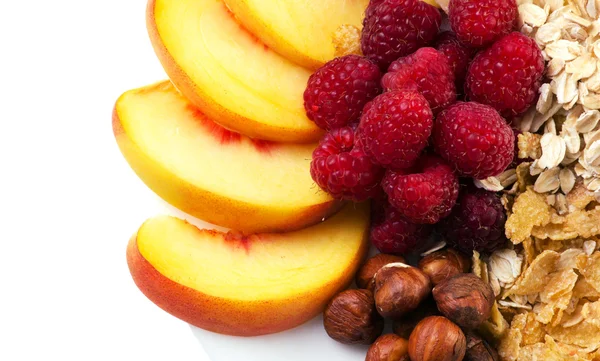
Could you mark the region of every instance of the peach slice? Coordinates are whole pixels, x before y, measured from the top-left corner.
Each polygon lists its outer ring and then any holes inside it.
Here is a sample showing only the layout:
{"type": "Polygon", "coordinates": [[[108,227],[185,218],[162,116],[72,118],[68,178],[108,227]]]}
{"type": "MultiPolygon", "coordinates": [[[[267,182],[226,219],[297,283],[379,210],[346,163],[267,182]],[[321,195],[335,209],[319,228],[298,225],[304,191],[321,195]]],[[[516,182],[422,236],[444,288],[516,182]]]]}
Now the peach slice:
{"type": "Polygon", "coordinates": [[[297,142],[316,142],[324,132],[306,117],[303,105],[303,93],[311,72],[295,64],[268,48],[250,33],[239,25],[221,0],[149,0],[147,14],[147,25],[152,44],[165,70],[177,88],[192,102],[218,123],[227,128],[254,138],[276,141],[297,142]]]}
{"type": "Polygon", "coordinates": [[[170,204],[196,217],[211,223],[248,233],[296,230],[318,222],[340,209],[340,204],[316,186],[310,175],[310,160],[315,144],[288,144],[254,140],[227,130],[216,124],[194,107],[166,81],[154,85],[126,92],[116,102],[113,118],[113,131],[122,153],[138,176],[156,193],[170,204]]]}
{"type": "Polygon", "coordinates": [[[335,57],[335,45],[333,41],[334,34],[343,25],[350,25],[360,29],[369,0],[327,0],[313,1],[279,0],[276,5],[270,0],[224,0],[240,22],[266,44],[279,53],[299,64],[312,69],[316,69],[335,57]]]}
{"type": "Polygon", "coordinates": [[[127,260],[132,277],[139,288],[150,300],[169,313],[193,325],[210,331],[237,336],[253,336],[279,332],[299,325],[315,317],[335,294],[348,286],[367,253],[369,218],[368,205],[348,204],[342,211],[320,224],[291,233],[257,234],[244,237],[233,233],[224,233],[212,230],[201,230],[183,220],[167,216],[160,216],[146,221],[131,240],[127,249],[127,260]]]}

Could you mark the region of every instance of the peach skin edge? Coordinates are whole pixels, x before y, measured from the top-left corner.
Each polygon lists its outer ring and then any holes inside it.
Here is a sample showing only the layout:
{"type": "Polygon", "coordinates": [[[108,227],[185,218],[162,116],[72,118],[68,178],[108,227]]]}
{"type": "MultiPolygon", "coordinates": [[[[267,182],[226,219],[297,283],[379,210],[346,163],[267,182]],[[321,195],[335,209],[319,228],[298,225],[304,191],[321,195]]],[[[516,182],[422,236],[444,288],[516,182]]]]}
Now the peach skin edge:
{"type": "Polygon", "coordinates": [[[149,0],[146,13],[146,23],[149,36],[155,52],[165,71],[177,89],[192,103],[203,110],[211,119],[219,119],[218,123],[227,128],[253,138],[280,142],[303,143],[317,142],[325,133],[317,127],[311,130],[299,131],[270,125],[266,125],[233,112],[217,103],[193,82],[170,54],[163,42],[154,19],[155,4],[157,0],[149,0]]]}
{"type": "Polygon", "coordinates": [[[136,285],[146,297],[166,312],[194,326],[213,332],[235,336],[259,336],[279,332],[293,328],[307,322],[321,313],[330,297],[349,286],[353,279],[353,274],[351,270],[359,267],[367,253],[368,242],[363,242],[363,246],[350,266],[349,271],[343,273],[340,282],[331,281],[317,289],[289,298],[279,300],[250,302],[246,301],[234,301],[207,295],[199,291],[179,284],[165,277],[154,268],[151,263],[142,256],[137,246],[137,233],[129,241],[126,254],[129,270],[136,285]],[[305,310],[302,314],[297,310],[305,310]],[[319,295],[315,300],[314,295],[319,295]]]}

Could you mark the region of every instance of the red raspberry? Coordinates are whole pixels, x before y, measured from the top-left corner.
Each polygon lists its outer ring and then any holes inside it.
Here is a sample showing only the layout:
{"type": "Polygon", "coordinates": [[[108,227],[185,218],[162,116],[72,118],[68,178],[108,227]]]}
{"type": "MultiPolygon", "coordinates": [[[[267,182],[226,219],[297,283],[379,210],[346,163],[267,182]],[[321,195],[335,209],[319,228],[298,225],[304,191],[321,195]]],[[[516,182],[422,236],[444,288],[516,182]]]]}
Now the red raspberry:
{"type": "Polygon", "coordinates": [[[419,48],[427,45],[433,41],[439,30],[442,18],[439,10],[431,5],[419,0],[377,0],[370,3],[366,10],[361,39],[361,47],[363,54],[376,63],[384,71],[391,63],[399,57],[409,55],[419,48]]]}
{"type": "Polygon", "coordinates": [[[456,91],[462,93],[464,80],[470,60],[474,54],[474,50],[465,46],[459,41],[454,33],[450,31],[446,31],[439,34],[434,47],[445,56],[452,71],[455,77],[456,91]]]}
{"type": "Polygon", "coordinates": [[[427,225],[422,225],[413,223],[404,218],[399,212],[387,204],[380,209],[373,209],[372,226],[370,232],[370,239],[372,243],[380,252],[388,254],[404,255],[413,251],[427,239],[431,231],[431,227],[427,225]]]}
{"type": "Polygon", "coordinates": [[[406,168],[411,166],[426,146],[433,127],[433,115],[425,98],[420,94],[414,91],[392,91],[378,96],[364,108],[359,125],[357,136],[361,139],[365,153],[376,163],[385,166],[390,166],[396,168],[406,168]]]}
{"type": "Polygon", "coordinates": [[[494,193],[472,187],[467,187],[461,194],[458,201],[451,214],[451,215],[438,224],[438,229],[445,238],[449,245],[471,255],[473,250],[490,253],[505,244],[507,240],[505,236],[504,227],[507,218],[503,206],[499,197],[494,193]]]}
{"type": "Polygon", "coordinates": [[[410,221],[422,224],[435,224],[441,219],[449,215],[458,197],[459,185],[458,178],[450,166],[445,163],[441,158],[434,156],[424,156],[418,162],[415,169],[398,171],[388,170],[383,181],[391,205],[395,207],[400,213],[410,221]]]}
{"type": "Polygon", "coordinates": [[[355,143],[354,130],[350,127],[344,127],[333,130],[325,136],[314,151],[310,169],[313,180],[323,189],[337,199],[357,201],[364,201],[380,193],[379,184],[383,171],[379,166],[373,164],[361,149],[360,144],[355,143]]]}
{"type": "Polygon", "coordinates": [[[454,82],[454,75],[445,56],[441,53],[434,49],[425,47],[418,50],[412,54],[394,61],[390,66],[387,74],[383,75],[382,82],[383,88],[387,91],[405,89],[414,89],[416,84],[417,89],[425,98],[429,103],[432,111],[435,115],[444,108],[456,100],[456,92],[454,82]]]}
{"type": "Polygon", "coordinates": [[[487,49],[476,55],[469,67],[466,78],[465,89],[470,100],[489,105],[499,111],[501,115],[509,119],[523,113],[536,101],[544,70],[545,65],[542,53],[534,40],[518,32],[514,32],[503,37],[487,49]]]}
{"type": "Polygon", "coordinates": [[[378,67],[366,58],[355,55],[348,55],[328,62],[310,76],[304,95],[304,105],[308,118],[312,120],[320,127],[328,130],[343,127],[358,119],[365,104],[381,92],[380,82],[381,73],[378,67]]]}
{"type": "Polygon", "coordinates": [[[448,14],[451,27],[460,41],[472,47],[483,47],[491,44],[502,36],[513,30],[517,22],[518,14],[517,5],[515,0],[450,0],[448,14]]]}
{"type": "Polygon", "coordinates": [[[473,177],[479,179],[497,175],[506,169],[513,159],[514,153],[514,134],[511,128],[501,116],[491,107],[473,102],[458,102],[441,112],[437,117],[433,132],[433,141],[436,152],[449,162],[457,171],[460,175],[473,177]]]}

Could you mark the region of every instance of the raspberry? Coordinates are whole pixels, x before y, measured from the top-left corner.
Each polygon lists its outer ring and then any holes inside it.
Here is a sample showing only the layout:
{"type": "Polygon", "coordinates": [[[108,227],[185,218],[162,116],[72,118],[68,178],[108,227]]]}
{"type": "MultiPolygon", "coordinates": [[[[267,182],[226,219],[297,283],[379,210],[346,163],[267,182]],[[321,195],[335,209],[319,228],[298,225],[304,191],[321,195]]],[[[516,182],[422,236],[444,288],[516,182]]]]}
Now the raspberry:
{"type": "Polygon", "coordinates": [[[402,215],[410,221],[421,224],[425,223],[432,224],[449,215],[458,197],[459,185],[458,178],[450,166],[437,156],[424,156],[419,160],[416,169],[396,171],[388,170],[384,178],[383,183],[391,205],[395,207],[402,215]]]}
{"type": "Polygon", "coordinates": [[[357,201],[363,201],[379,194],[380,190],[379,184],[383,171],[379,166],[374,165],[364,153],[355,138],[354,131],[351,127],[344,127],[333,130],[325,136],[314,151],[310,169],[313,180],[323,189],[337,199],[357,201]]]}
{"type": "Polygon", "coordinates": [[[436,152],[451,164],[460,175],[473,177],[479,179],[497,175],[506,169],[513,159],[514,153],[514,134],[511,128],[501,116],[491,107],[473,102],[458,102],[441,112],[437,118],[433,133],[433,141],[436,152]]]}
{"type": "Polygon", "coordinates": [[[483,47],[491,44],[502,36],[509,33],[516,26],[518,15],[517,5],[515,0],[450,0],[448,14],[451,27],[460,41],[472,47],[483,47]]]}
{"type": "Polygon", "coordinates": [[[450,31],[446,31],[439,34],[434,47],[445,56],[454,75],[457,92],[462,92],[464,80],[471,57],[474,55],[474,50],[465,46],[459,41],[454,33],[450,31]]]}
{"type": "Polygon", "coordinates": [[[505,223],[507,218],[503,206],[499,197],[494,193],[472,187],[470,187],[461,192],[459,199],[450,216],[438,224],[438,229],[450,246],[458,249],[470,255],[475,250],[479,252],[486,252],[490,253],[505,244],[506,240],[504,229],[505,223]]]}
{"type": "Polygon", "coordinates": [[[487,49],[476,55],[469,67],[466,78],[465,89],[470,100],[489,105],[496,109],[502,115],[508,119],[523,113],[536,101],[542,78],[545,64],[542,53],[534,40],[516,31],[503,37],[487,49]]]}
{"type": "Polygon", "coordinates": [[[355,55],[348,55],[328,62],[310,76],[304,95],[304,105],[308,118],[312,120],[320,127],[328,130],[343,127],[358,119],[365,104],[381,92],[380,81],[381,73],[378,67],[368,59],[355,55]]]}
{"type": "Polygon", "coordinates": [[[370,3],[366,10],[361,39],[361,47],[363,54],[373,61],[383,70],[387,69],[390,63],[402,56],[409,55],[419,48],[427,45],[434,40],[440,27],[442,18],[439,10],[431,5],[419,0],[377,0],[370,3]]]}
{"type": "Polygon", "coordinates": [[[454,76],[446,58],[443,54],[432,48],[421,48],[412,54],[394,61],[390,66],[387,74],[383,75],[382,82],[383,88],[387,91],[405,89],[414,89],[416,84],[417,90],[422,94],[429,103],[429,104],[434,115],[456,100],[456,92],[454,82],[454,76]]]}
{"type": "Polygon", "coordinates": [[[414,224],[406,219],[396,210],[392,207],[386,204],[382,209],[374,209],[374,214],[372,218],[372,226],[370,232],[370,239],[372,243],[380,252],[388,254],[404,255],[413,251],[427,239],[431,231],[431,227],[427,225],[414,224]]]}
{"type": "Polygon", "coordinates": [[[433,115],[425,98],[420,94],[414,91],[392,91],[378,96],[366,106],[361,117],[357,135],[362,142],[365,153],[376,163],[385,166],[390,166],[396,168],[409,168],[419,156],[425,146],[431,133],[433,125],[433,115]]]}

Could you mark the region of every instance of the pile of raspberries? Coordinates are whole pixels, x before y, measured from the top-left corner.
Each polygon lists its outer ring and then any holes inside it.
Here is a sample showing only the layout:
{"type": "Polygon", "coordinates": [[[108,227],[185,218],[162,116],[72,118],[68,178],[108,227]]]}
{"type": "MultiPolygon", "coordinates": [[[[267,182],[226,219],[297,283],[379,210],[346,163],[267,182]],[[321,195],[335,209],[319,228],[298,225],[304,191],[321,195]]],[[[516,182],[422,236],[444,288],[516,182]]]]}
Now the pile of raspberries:
{"type": "Polygon", "coordinates": [[[348,55],[328,62],[310,77],[304,95],[304,105],[308,117],[327,132],[313,153],[311,175],[317,184],[336,199],[360,202],[373,199],[371,241],[383,253],[406,254],[421,246],[433,229],[437,229],[451,246],[468,253],[473,251],[490,252],[505,243],[504,228],[506,217],[498,195],[472,186],[469,179],[483,179],[501,174],[513,161],[515,153],[515,134],[510,125],[511,120],[523,113],[536,102],[545,66],[541,51],[533,40],[514,30],[518,21],[516,0],[450,0],[448,18],[452,31],[440,32],[442,17],[439,9],[419,0],[371,0],[366,10],[361,39],[362,56],[348,55]]]}

